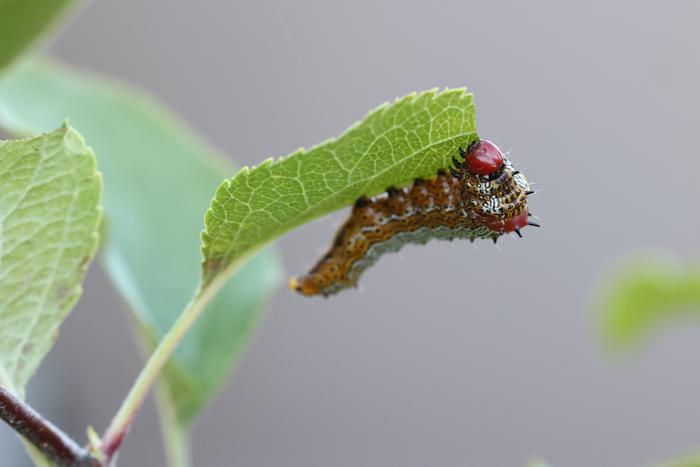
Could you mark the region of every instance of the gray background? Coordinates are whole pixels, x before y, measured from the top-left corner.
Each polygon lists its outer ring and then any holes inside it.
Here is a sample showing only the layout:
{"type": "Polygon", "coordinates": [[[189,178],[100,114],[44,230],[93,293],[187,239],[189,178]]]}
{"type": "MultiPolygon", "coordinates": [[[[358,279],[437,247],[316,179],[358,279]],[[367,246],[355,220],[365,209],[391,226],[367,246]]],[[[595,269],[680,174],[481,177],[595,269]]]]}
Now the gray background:
{"type": "MultiPolygon", "coordinates": [[[[260,1],[101,0],[93,3],[60,35],[51,52],[69,62],[118,76],[148,89],[239,162],[251,164],[336,135],[375,105],[411,91],[440,86],[469,86],[476,96],[480,134],[513,151],[512,157],[541,191],[530,203],[545,227],[525,230],[525,240],[506,238],[498,249],[482,241],[477,251],[466,241],[408,248],[384,259],[364,276],[361,289],[329,300],[302,298],[283,289],[276,295],[267,320],[234,379],[202,415],[195,431],[194,454],[196,466],[517,466],[538,454],[559,467],[641,466],[700,447],[699,371],[700,326],[673,325],[640,351],[620,356],[606,351],[597,332],[591,303],[610,266],[637,250],[660,248],[686,259],[697,258],[698,151],[700,3],[691,1],[627,2],[489,1],[260,1]]],[[[141,367],[123,307],[98,267],[92,266],[81,303],[63,327],[61,338],[29,390],[30,400],[81,440],[87,423],[103,429],[141,367]]],[[[289,273],[304,272],[328,244],[344,212],[303,227],[279,241],[289,273]]],[[[150,403],[140,415],[120,458],[124,466],[163,466],[154,410],[150,403]]],[[[7,456],[19,445],[6,427],[0,427],[1,465],[23,465],[7,456]]]]}

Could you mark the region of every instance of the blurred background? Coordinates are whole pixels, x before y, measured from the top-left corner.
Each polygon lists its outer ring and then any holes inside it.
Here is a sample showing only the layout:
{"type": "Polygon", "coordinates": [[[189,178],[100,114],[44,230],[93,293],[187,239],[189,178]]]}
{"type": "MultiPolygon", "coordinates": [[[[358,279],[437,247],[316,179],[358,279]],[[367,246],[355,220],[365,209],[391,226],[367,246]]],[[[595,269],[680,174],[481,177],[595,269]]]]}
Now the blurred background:
{"type": "MultiPolygon", "coordinates": [[[[700,326],[677,326],[635,353],[611,353],[600,339],[593,311],[597,291],[615,264],[634,252],[657,248],[687,259],[698,258],[700,185],[697,137],[700,71],[698,52],[700,3],[688,1],[553,2],[242,0],[235,1],[102,0],[90,2],[60,35],[49,51],[67,62],[128,80],[150,91],[240,164],[250,165],[335,136],[380,103],[419,89],[467,86],[476,94],[479,134],[512,151],[511,157],[541,192],[531,199],[531,211],[541,217],[543,228],[524,230],[525,240],[505,238],[496,248],[491,243],[435,242],[385,257],[363,277],[360,288],[329,299],[306,299],[280,288],[267,318],[233,380],[201,416],[195,429],[193,455],[196,466],[517,466],[537,455],[560,467],[641,466],[700,448],[700,374],[697,370],[700,326]]],[[[91,269],[80,304],[63,326],[60,339],[29,388],[29,398],[40,411],[82,441],[86,424],[103,430],[142,366],[123,305],[96,263],[91,269]]],[[[327,247],[345,211],[295,230],[279,242],[289,274],[304,273],[327,247]]],[[[123,466],[164,466],[154,407],[149,403],[138,418],[119,458],[123,466]]],[[[29,465],[14,434],[2,424],[0,434],[3,467],[29,465]]]]}

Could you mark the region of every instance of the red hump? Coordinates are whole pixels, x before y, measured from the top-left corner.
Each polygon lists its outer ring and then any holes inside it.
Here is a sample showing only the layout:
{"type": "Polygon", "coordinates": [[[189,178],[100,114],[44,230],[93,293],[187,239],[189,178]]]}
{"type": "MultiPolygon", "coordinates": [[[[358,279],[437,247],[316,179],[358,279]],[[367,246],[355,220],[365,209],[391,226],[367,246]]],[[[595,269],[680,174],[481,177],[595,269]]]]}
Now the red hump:
{"type": "Polygon", "coordinates": [[[499,233],[508,233],[516,231],[525,227],[528,225],[528,211],[524,210],[523,212],[513,217],[506,219],[502,219],[495,217],[490,217],[486,222],[487,227],[493,231],[499,233]]]}

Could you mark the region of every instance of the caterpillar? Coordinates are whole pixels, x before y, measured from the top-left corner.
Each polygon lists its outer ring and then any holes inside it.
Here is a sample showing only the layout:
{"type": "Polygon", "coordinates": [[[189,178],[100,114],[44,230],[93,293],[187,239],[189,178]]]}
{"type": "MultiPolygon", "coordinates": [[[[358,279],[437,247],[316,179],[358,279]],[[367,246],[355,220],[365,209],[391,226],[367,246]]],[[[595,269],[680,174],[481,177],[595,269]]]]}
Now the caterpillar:
{"type": "Polygon", "coordinates": [[[528,225],[538,227],[537,223],[530,221],[526,197],[533,193],[524,175],[514,168],[504,153],[493,143],[486,139],[475,142],[465,150],[459,149],[460,158],[452,157],[454,165],[447,171],[441,169],[433,180],[416,179],[411,186],[399,189],[391,187],[383,194],[374,198],[361,197],[355,203],[350,216],[337,232],[332,246],[307,275],[298,278],[291,277],[289,287],[307,296],[320,295],[328,296],[346,288],[356,286],[362,273],[386,253],[398,251],[405,243],[423,244],[433,238],[447,240],[465,238],[473,241],[479,238],[496,240],[505,233],[514,232],[522,238],[521,229],[528,225]]]}

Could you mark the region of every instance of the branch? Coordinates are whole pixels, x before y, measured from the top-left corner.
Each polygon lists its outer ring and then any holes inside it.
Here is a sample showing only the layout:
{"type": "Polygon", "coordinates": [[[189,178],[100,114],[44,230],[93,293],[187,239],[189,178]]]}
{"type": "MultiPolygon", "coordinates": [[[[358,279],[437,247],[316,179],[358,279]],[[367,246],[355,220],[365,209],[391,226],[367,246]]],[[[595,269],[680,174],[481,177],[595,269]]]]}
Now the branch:
{"type": "Polygon", "coordinates": [[[92,457],[87,449],[80,446],[65,433],[40,415],[31,407],[0,385],[0,418],[44,454],[57,465],[63,467],[100,467],[100,462],[92,457]]]}

